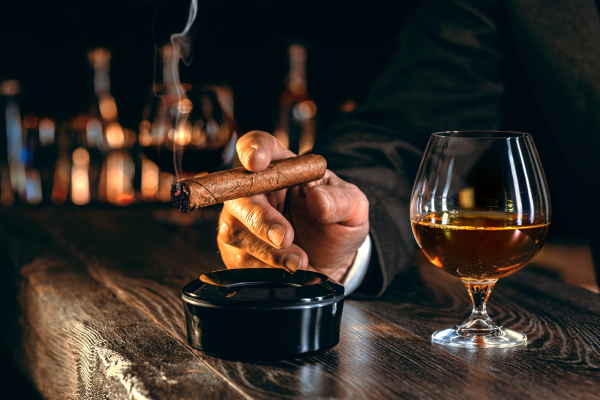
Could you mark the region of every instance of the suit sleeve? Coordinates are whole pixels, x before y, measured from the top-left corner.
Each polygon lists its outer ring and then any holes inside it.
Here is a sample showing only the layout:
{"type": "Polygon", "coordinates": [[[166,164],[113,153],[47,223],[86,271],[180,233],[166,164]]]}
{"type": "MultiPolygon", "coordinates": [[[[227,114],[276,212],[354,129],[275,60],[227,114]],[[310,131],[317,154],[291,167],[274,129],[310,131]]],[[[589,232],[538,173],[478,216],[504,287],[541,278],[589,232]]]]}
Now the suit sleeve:
{"type": "Polygon", "coordinates": [[[475,129],[496,129],[501,123],[501,102],[505,89],[500,74],[501,55],[496,45],[500,33],[497,24],[498,12],[496,3],[481,1],[424,0],[416,12],[408,17],[399,41],[399,47],[389,66],[373,85],[364,105],[338,122],[333,128],[318,137],[314,152],[327,158],[329,168],[342,178],[358,186],[368,197],[370,204],[370,234],[373,242],[371,272],[370,294],[378,296],[383,293],[396,274],[407,269],[412,261],[416,245],[411,229],[409,203],[413,184],[430,134],[439,131],[475,129]]]}

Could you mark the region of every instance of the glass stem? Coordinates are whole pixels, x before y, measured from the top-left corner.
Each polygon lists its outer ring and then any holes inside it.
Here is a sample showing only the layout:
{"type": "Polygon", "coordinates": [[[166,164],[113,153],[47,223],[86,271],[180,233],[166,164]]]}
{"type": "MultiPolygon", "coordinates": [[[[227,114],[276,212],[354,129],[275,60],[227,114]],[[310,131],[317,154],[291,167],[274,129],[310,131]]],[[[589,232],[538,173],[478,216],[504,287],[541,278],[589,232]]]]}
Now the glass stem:
{"type": "Polygon", "coordinates": [[[462,279],[470,295],[473,305],[472,314],[458,329],[467,334],[490,334],[501,329],[492,320],[487,313],[486,307],[487,301],[495,284],[498,279],[484,279],[478,280],[466,279],[462,279]]]}

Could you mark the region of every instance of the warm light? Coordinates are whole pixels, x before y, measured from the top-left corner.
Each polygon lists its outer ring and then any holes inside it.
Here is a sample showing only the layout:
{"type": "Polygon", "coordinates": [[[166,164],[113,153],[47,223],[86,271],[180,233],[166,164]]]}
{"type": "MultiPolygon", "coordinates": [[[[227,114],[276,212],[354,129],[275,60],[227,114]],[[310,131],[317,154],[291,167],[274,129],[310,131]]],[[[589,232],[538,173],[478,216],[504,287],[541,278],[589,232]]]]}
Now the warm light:
{"type": "Polygon", "coordinates": [[[81,147],[75,150],[72,155],[73,163],[75,166],[82,167],[88,165],[90,157],[88,152],[85,148],[81,147]]]}
{"type": "Polygon", "coordinates": [[[177,107],[178,111],[183,114],[187,114],[187,113],[191,112],[192,108],[193,108],[192,103],[189,99],[184,99],[180,101],[179,100],[177,107]]]}
{"type": "Polygon", "coordinates": [[[175,175],[165,172],[160,172],[159,184],[159,188],[158,199],[163,202],[171,202],[171,187],[175,180],[175,175]]]}
{"type": "Polygon", "coordinates": [[[350,112],[354,110],[356,108],[358,104],[357,103],[354,99],[348,99],[340,106],[340,110],[343,112],[350,112]]]}
{"type": "Polygon", "coordinates": [[[72,155],[73,161],[71,183],[71,199],[74,204],[79,205],[87,204],[90,200],[89,181],[89,153],[85,148],[81,147],[75,150],[72,155]]]}
{"type": "Polygon", "coordinates": [[[127,205],[131,203],[135,198],[132,194],[127,193],[123,193],[118,196],[115,202],[116,204],[121,205],[127,205]]]}
{"type": "Polygon", "coordinates": [[[110,95],[103,95],[99,101],[99,106],[100,112],[104,120],[109,121],[117,119],[117,109],[116,104],[114,98],[110,95]]]}
{"type": "Polygon", "coordinates": [[[463,189],[459,191],[458,196],[459,204],[462,208],[466,209],[470,209],[475,207],[475,190],[473,187],[469,187],[463,189]]]}
{"type": "Polygon", "coordinates": [[[430,259],[430,262],[436,266],[440,268],[443,268],[443,266],[439,259],[438,258],[437,256],[436,258],[432,259],[430,259]]]}
{"type": "Polygon", "coordinates": [[[145,120],[140,123],[139,130],[139,141],[140,145],[144,147],[149,146],[152,144],[152,136],[150,132],[151,125],[149,121],[145,120]]]}
{"type": "MultiPolygon", "coordinates": [[[[99,147],[102,142],[102,123],[97,119],[93,118],[88,120],[86,126],[86,133],[87,145],[90,147],[99,147]]],[[[81,116],[76,119],[82,118],[81,116]]]]}
{"type": "Polygon", "coordinates": [[[289,136],[287,131],[283,129],[279,129],[275,130],[274,135],[275,137],[284,148],[289,148],[289,136]]]}
{"type": "Polygon", "coordinates": [[[159,187],[159,169],[157,165],[150,160],[144,159],[142,162],[142,185],[141,189],[142,193],[142,199],[145,201],[154,201],[157,195],[159,187]]]}
{"type": "Polygon", "coordinates": [[[73,203],[77,205],[83,205],[87,204],[90,200],[88,170],[74,166],[72,172],[72,189],[71,198],[73,203]]]}
{"type": "Polygon", "coordinates": [[[28,129],[33,129],[37,127],[38,123],[38,118],[35,114],[31,113],[29,113],[23,117],[23,125],[28,129]]]}
{"type": "Polygon", "coordinates": [[[106,194],[106,198],[109,202],[120,205],[126,205],[130,203],[134,200],[132,183],[135,167],[133,162],[129,156],[123,152],[112,152],[107,157],[106,194]]]}
{"type": "Polygon", "coordinates": [[[88,51],[88,59],[93,66],[98,68],[102,68],[108,66],[108,62],[109,62],[111,58],[111,54],[107,49],[101,48],[93,48],[88,51]]]}
{"type": "Polygon", "coordinates": [[[170,125],[165,122],[159,121],[155,121],[152,125],[151,133],[152,139],[152,144],[154,145],[158,145],[162,144],[164,140],[165,132],[170,129],[170,125]]]}
{"type": "Polygon", "coordinates": [[[192,143],[196,146],[202,146],[206,141],[206,136],[204,132],[200,127],[196,126],[195,125],[192,129],[192,143]]]}
{"type": "Polygon", "coordinates": [[[5,80],[7,81],[3,81],[0,85],[0,94],[4,96],[12,96],[18,94],[20,91],[20,85],[18,81],[14,80],[5,80]]]}
{"type": "Polygon", "coordinates": [[[192,137],[191,130],[191,125],[188,121],[185,125],[179,127],[176,134],[175,133],[174,141],[179,145],[183,146],[188,145],[191,141],[192,137]]]}
{"type": "Polygon", "coordinates": [[[294,116],[298,119],[309,119],[313,117],[316,113],[316,106],[314,102],[309,100],[305,100],[297,105],[294,109],[294,116]]]}
{"type": "Polygon", "coordinates": [[[73,129],[81,131],[85,130],[88,122],[88,120],[87,116],[82,114],[77,117],[73,122],[73,129]]]}
{"type": "Polygon", "coordinates": [[[51,119],[47,118],[43,118],[39,124],[39,140],[41,146],[45,146],[54,143],[55,135],[55,127],[54,123],[51,119]]]}
{"type": "Polygon", "coordinates": [[[119,123],[113,122],[106,127],[106,137],[109,147],[114,148],[118,148],[122,147],[125,143],[125,136],[122,128],[119,123]]]}

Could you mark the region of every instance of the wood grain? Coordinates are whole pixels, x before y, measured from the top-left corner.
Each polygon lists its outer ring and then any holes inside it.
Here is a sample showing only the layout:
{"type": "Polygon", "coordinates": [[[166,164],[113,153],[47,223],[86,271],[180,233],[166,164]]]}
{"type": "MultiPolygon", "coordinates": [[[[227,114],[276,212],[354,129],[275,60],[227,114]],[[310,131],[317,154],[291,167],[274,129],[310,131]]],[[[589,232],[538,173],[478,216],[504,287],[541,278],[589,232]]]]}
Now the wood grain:
{"type": "MultiPolygon", "coordinates": [[[[524,348],[477,351],[455,350],[431,344],[428,337],[435,330],[453,325],[468,315],[467,294],[460,281],[423,262],[411,273],[398,278],[382,300],[346,301],[339,346],[313,357],[295,360],[246,362],[213,358],[186,345],[180,286],[201,272],[223,268],[215,246],[216,223],[199,228],[160,225],[152,217],[152,210],[69,210],[42,209],[12,214],[0,213],[0,239],[10,244],[11,256],[23,276],[21,293],[26,325],[23,347],[28,350],[29,369],[38,387],[64,371],[63,392],[100,396],[108,390],[123,397],[132,396],[118,376],[126,376],[149,398],[187,398],[192,393],[211,398],[280,399],[313,398],[368,399],[397,398],[491,398],[600,398],[599,352],[600,298],[581,289],[574,288],[538,274],[523,271],[499,281],[491,297],[490,313],[500,323],[527,332],[531,343],[524,348]],[[103,348],[116,354],[111,373],[104,372],[103,348]],[[33,325],[39,318],[48,324],[33,325]],[[38,265],[46,265],[42,276],[38,265]],[[158,395],[148,389],[156,386],[158,395]],[[122,364],[126,373],[117,372],[122,364]]],[[[57,390],[43,389],[47,398],[57,398],[57,390]]]]}
{"type": "MultiPolygon", "coordinates": [[[[444,350],[505,380],[522,389],[549,399],[600,398],[597,389],[600,385],[600,297],[592,293],[531,272],[525,269],[509,277],[500,279],[493,291],[488,306],[490,315],[501,325],[526,333],[528,337],[528,346],[511,349],[494,349],[479,351],[445,348],[444,350]]],[[[361,307],[386,319],[427,340],[433,332],[459,323],[469,315],[471,305],[464,287],[459,279],[452,278],[424,260],[419,261],[419,269],[409,276],[400,277],[381,301],[360,303],[361,307]]]]}
{"type": "Polygon", "coordinates": [[[19,277],[21,313],[20,318],[22,335],[19,339],[27,371],[43,396],[50,399],[76,398],[83,399],[129,398],[144,399],[170,399],[189,398],[208,393],[213,398],[244,398],[221,379],[217,377],[186,347],[168,335],[158,326],[135,308],[117,299],[111,291],[90,277],[87,266],[67,251],[27,218],[3,215],[0,231],[0,239],[8,244],[11,259],[20,266],[19,277]],[[177,393],[172,392],[177,386],[177,393]]]}

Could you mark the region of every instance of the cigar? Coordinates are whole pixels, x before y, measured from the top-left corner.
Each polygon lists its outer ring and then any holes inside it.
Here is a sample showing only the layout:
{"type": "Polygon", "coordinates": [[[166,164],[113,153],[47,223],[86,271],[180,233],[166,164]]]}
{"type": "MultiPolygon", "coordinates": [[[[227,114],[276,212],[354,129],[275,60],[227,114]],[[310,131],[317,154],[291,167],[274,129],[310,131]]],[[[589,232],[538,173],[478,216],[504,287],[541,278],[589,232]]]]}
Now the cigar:
{"type": "Polygon", "coordinates": [[[322,178],[326,172],[327,164],[322,156],[310,154],[291,158],[274,161],[263,171],[254,173],[248,171],[242,167],[214,173],[195,178],[183,179],[175,182],[171,189],[171,199],[175,208],[182,213],[186,213],[192,210],[239,198],[268,193],[283,189],[301,185],[322,178]]]}

